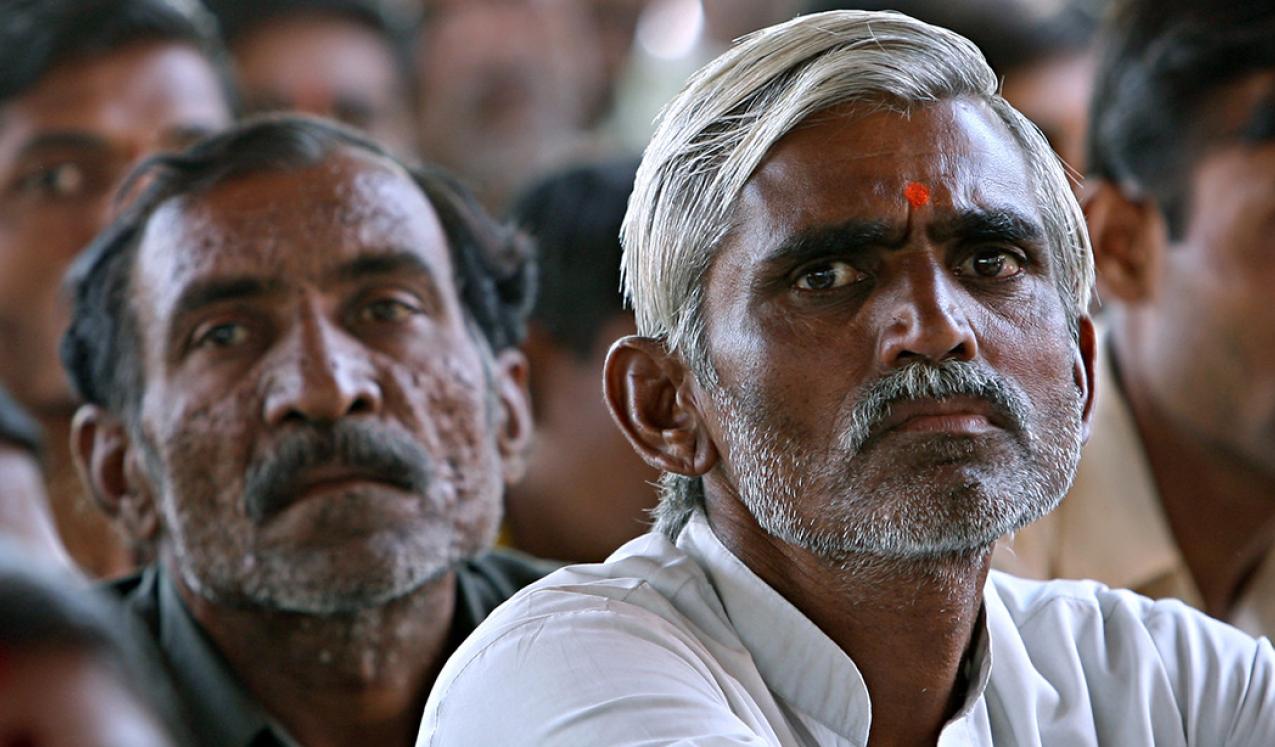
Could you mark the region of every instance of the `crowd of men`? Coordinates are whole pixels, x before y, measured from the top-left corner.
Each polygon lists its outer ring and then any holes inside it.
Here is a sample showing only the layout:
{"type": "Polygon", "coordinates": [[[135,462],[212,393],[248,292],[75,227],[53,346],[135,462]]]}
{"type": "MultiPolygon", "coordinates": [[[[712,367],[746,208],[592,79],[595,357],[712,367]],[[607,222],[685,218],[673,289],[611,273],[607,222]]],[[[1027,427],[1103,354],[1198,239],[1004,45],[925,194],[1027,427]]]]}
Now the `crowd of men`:
{"type": "Polygon", "coordinates": [[[1275,745],[1275,317],[1275,1],[1011,0],[693,4],[705,64],[663,107],[638,159],[614,127],[640,68],[636,43],[674,4],[621,0],[0,0],[0,746],[222,747],[384,745],[1275,745]]]}

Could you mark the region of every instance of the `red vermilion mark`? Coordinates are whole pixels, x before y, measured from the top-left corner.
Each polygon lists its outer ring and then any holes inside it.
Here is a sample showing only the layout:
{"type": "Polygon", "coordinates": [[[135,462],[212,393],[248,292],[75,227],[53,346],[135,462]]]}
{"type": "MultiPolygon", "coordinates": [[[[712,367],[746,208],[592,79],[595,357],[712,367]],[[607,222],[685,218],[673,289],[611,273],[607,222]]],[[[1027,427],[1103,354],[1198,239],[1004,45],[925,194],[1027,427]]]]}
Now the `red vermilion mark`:
{"type": "Polygon", "coordinates": [[[903,193],[908,202],[915,208],[928,204],[930,197],[930,192],[929,188],[922,184],[917,182],[910,182],[905,188],[903,193]]]}

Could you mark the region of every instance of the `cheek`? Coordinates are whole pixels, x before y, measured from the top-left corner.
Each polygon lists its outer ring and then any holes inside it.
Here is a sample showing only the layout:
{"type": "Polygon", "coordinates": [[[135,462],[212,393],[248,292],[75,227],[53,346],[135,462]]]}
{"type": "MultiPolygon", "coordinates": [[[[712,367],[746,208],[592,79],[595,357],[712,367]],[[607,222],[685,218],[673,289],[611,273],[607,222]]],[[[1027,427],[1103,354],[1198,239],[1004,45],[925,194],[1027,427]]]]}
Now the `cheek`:
{"type": "Polygon", "coordinates": [[[242,389],[212,401],[196,400],[189,396],[178,397],[161,405],[166,416],[160,427],[150,432],[152,444],[163,462],[161,466],[173,484],[170,492],[198,500],[214,502],[217,494],[236,491],[250,462],[255,439],[252,424],[261,421],[256,415],[259,404],[252,392],[242,389]]]}
{"type": "Polygon", "coordinates": [[[490,460],[494,455],[494,449],[487,379],[479,361],[464,360],[454,355],[432,359],[427,366],[420,366],[391,377],[395,391],[387,400],[387,405],[403,412],[408,428],[421,439],[426,449],[437,461],[436,468],[445,472],[449,480],[455,483],[472,481],[475,474],[490,469],[490,460]]]}

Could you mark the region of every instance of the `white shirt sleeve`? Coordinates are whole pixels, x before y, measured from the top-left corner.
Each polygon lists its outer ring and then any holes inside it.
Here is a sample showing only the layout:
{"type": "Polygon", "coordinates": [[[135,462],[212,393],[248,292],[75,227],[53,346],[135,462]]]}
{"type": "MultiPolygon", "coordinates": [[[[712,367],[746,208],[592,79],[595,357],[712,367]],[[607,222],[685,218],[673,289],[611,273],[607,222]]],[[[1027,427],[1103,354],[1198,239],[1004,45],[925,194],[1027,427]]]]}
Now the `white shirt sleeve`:
{"type": "Polygon", "coordinates": [[[713,674],[692,637],[655,614],[618,600],[598,600],[586,607],[535,617],[522,617],[467,642],[443,670],[427,705],[416,747],[551,745],[568,747],[681,745],[724,746],[779,744],[760,716],[750,724],[732,710],[731,683],[713,674]]]}

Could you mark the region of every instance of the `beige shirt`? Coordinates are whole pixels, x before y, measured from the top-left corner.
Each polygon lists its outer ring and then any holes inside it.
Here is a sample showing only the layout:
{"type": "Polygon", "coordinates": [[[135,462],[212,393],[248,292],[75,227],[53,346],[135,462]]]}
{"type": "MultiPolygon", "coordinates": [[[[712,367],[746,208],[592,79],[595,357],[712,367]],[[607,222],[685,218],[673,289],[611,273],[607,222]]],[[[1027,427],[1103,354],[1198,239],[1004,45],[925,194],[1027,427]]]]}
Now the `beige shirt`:
{"type": "MultiPolygon", "coordinates": [[[[1153,598],[1178,598],[1199,609],[1202,599],[1169,526],[1137,429],[1105,349],[1100,346],[1096,376],[1096,399],[1091,438],[1085,446],[1075,482],[1057,510],[999,543],[993,557],[993,567],[1012,574],[1035,579],[1095,579],[1113,588],[1127,588],[1153,598]]],[[[1228,621],[1252,635],[1275,636],[1275,553],[1270,554],[1253,577],[1228,621]]]]}

